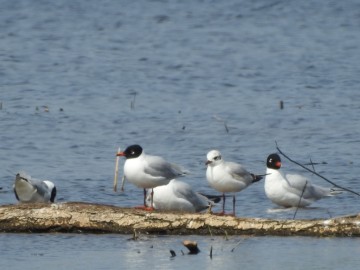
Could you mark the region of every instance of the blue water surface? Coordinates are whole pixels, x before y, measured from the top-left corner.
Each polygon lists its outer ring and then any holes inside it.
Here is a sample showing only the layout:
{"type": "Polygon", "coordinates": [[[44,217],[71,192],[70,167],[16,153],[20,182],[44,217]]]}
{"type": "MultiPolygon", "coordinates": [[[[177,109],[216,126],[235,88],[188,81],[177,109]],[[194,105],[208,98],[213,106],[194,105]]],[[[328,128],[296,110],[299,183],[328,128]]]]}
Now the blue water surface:
{"type": "MultiPolygon", "coordinates": [[[[360,59],[360,4],[356,1],[247,1],[177,1],[173,0],[155,1],[52,1],[0,0],[0,165],[0,205],[17,203],[11,188],[17,171],[24,171],[36,178],[50,179],[56,183],[58,191],[57,202],[78,201],[102,203],[129,207],[142,203],[142,191],[127,182],[124,193],[113,193],[112,186],[116,150],[135,143],[141,144],[147,153],[162,156],[191,170],[191,176],[182,179],[198,191],[217,194],[206,182],[204,161],[209,150],[220,149],[224,159],[241,163],[254,173],[264,173],[266,156],[276,151],[275,140],[284,152],[301,163],[314,162],[327,163],[314,166],[315,170],[338,184],[359,192],[360,93],[359,89],[360,59]],[[280,100],[285,107],[280,109],[280,100]]],[[[237,266],[248,259],[247,268],[257,269],[272,266],[277,269],[299,268],[305,262],[304,251],[309,252],[308,269],[320,269],[327,263],[335,268],[345,261],[351,266],[358,265],[357,259],[346,255],[357,246],[357,239],[252,238],[248,241],[256,246],[237,256],[225,251],[210,261],[206,250],[199,256],[181,256],[169,260],[168,248],[179,248],[182,238],[155,238],[148,243],[137,242],[131,247],[149,255],[165,259],[157,261],[157,267],[178,269],[198,263],[199,267],[213,268],[219,265],[237,266]],[[162,244],[165,240],[169,247],[163,251],[148,247],[162,244]],[[284,250],[285,256],[276,257],[273,250],[284,250]],[[274,254],[265,256],[266,260],[259,259],[259,252],[274,254]],[[342,251],[335,252],[335,243],[342,251]]],[[[28,235],[6,234],[0,236],[9,246],[2,245],[1,266],[13,265],[12,269],[51,264],[53,269],[72,268],[65,263],[81,258],[87,261],[86,267],[106,269],[130,265],[124,258],[137,254],[121,244],[127,236],[57,235],[28,235]],[[92,264],[96,254],[106,259],[103,266],[92,264]],[[79,245],[78,254],[71,252],[69,246],[79,245]],[[38,242],[40,251],[31,251],[38,242]],[[29,251],[24,255],[23,248],[29,251]]],[[[294,210],[280,211],[265,197],[262,181],[237,194],[237,215],[250,217],[293,218],[294,210]]],[[[360,209],[359,197],[349,193],[315,202],[312,208],[299,210],[295,218],[321,218],[358,213],[360,209]]],[[[319,185],[332,186],[284,159],[283,170],[302,173],[319,185]]],[[[209,249],[212,239],[196,238],[209,249]]],[[[85,267],[76,263],[73,269],[85,267]]],[[[231,211],[231,203],[225,207],[231,211]]]]}

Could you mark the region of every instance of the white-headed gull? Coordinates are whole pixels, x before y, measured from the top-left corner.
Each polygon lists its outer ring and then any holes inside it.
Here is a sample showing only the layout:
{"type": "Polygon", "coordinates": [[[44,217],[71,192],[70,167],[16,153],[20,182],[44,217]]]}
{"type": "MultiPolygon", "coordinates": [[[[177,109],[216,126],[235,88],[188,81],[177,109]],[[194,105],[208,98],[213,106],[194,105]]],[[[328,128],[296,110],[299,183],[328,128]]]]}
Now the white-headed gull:
{"type": "Polygon", "coordinates": [[[55,185],[51,181],[45,180],[41,180],[35,179],[28,175],[23,173],[16,174],[15,182],[13,188],[17,200],[23,203],[31,203],[42,202],[46,203],[50,202],[54,202],[56,194],[56,189],[55,185]]]}
{"type": "MultiPolygon", "coordinates": [[[[210,186],[218,191],[223,193],[223,211],[219,214],[225,214],[225,193],[234,193],[238,192],[244,189],[253,183],[258,181],[262,179],[262,176],[257,175],[249,173],[243,166],[237,163],[231,162],[227,162],[222,159],[221,153],[217,150],[210,150],[207,155],[207,159],[206,163],[207,167],[206,176],[210,186]]],[[[236,199],[235,194],[233,196],[233,215],[235,215],[235,205],[236,199]]]]}
{"type": "Polygon", "coordinates": [[[168,162],[161,157],[157,156],[147,155],[145,153],[140,145],[131,145],[126,148],[125,151],[117,153],[118,156],[124,156],[126,159],[124,166],[124,175],[127,180],[137,186],[144,189],[144,209],[148,209],[146,206],[146,189],[153,188],[159,186],[168,184],[170,180],[187,174],[187,171],[181,167],[175,164],[168,162]]]}
{"type": "Polygon", "coordinates": [[[311,184],[307,178],[303,176],[295,174],[284,174],[280,169],[282,164],[280,156],[275,153],[269,155],[267,159],[267,168],[264,187],[267,197],[275,204],[285,207],[305,207],[311,204],[311,203],[324,197],[331,196],[341,193],[341,191],[329,188],[311,184]]]}
{"type": "MultiPolygon", "coordinates": [[[[153,189],[153,207],[158,210],[176,211],[187,212],[200,212],[210,208],[214,203],[219,201],[219,197],[212,196],[215,199],[210,199],[204,195],[197,192],[194,192],[190,185],[184,182],[174,179],[173,179],[166,185],[158,186],[153,189]]],[[[151,201],[150,195],[147,198],[147,204],[150,205],[151,201]]]]}

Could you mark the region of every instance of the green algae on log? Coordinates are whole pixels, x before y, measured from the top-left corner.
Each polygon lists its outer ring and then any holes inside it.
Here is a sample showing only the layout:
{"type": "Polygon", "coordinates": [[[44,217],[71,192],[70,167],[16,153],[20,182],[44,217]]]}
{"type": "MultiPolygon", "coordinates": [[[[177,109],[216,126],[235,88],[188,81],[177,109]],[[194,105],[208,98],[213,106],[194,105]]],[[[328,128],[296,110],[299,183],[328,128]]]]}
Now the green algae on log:
{"type": "Polygon", "coordinates": [[[6,205],[0,206],[0,232],[60,232],[93,233],[113,233],[128,234],[137,233],[182,235],[186,234],[203,235],[254,235],[263,236],[267,235],[286,236],[360,236],[360,215],[354,215],[327,219],[289,220],[223,216],[219,216],[207,213],[196,213],[150,212],[129,208],[125,208],[107,205],[77,202],[54,204],[28,204],[6,205]]]}

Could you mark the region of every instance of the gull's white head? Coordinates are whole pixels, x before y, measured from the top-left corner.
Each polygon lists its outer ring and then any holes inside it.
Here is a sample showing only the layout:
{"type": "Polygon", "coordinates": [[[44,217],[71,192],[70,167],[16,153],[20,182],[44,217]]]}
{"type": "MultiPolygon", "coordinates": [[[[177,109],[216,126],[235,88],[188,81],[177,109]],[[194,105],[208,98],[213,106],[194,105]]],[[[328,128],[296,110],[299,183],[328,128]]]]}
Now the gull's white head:
{"type": "Polygon", "coordinates": [[[221,153],[217,150],[212,150],[208,152],[207,157],[206,165],[211,166],[215,166],[222,162],[222,158],[221,153]]]}

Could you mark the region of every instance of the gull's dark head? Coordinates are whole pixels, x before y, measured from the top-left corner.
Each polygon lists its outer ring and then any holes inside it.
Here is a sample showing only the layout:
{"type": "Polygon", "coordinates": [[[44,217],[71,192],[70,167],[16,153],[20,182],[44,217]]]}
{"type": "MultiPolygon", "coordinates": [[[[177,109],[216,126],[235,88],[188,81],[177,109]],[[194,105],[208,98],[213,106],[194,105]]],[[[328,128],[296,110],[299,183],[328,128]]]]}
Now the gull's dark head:
{"type": "Polygon", "coordinates": [[[279,155],[275,153],[271,154],[270,154],[267,159],[267,168],[275,169],[277,170],[281,168],[281,159],[279,155]]]}
{"type": "Polygon", "coordinates": [[[127,159],[136,158],[140,156],[142,154],[143,150],[141,146],[139,145],[131,145],[126,148],[125,151],[117,153],[117,156],[123,156],[127,158],[127,159]]]}

